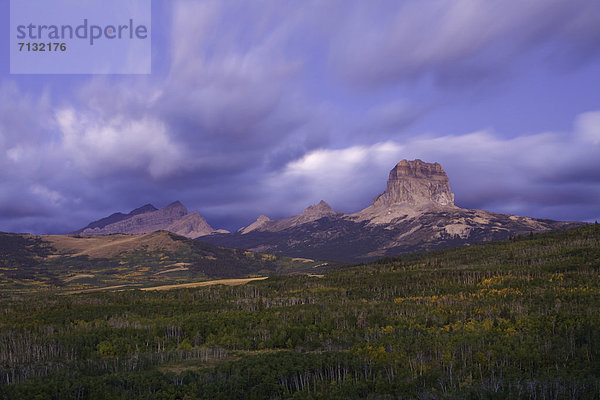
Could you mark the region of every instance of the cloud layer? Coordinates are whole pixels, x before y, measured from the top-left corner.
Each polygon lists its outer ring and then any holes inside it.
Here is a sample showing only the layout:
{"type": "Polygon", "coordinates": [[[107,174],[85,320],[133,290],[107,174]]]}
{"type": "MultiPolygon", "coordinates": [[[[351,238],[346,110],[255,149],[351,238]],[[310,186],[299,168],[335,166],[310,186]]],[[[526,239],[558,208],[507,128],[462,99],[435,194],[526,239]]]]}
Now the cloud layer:
{"type": "Polygon", "coordinates": [[[593,220],[600,217],[600,130],[600,95],[591,88],[600,83],[600,3],[581,0],[511,2],[467,0],[448,1],[307,1],[297,5],[276,1],[207,1],[177,0],[166,6],[168,19],[157,23],[154,74],[147,77],[46,77],[40,88],[17,76],[0,75],[0,231],[69,232],[99,217],[151,202],[159,207],[179,199],[191,209],[199,209],[213,226],[236,229],[263,213],[275,218],[290,215],[322,199],[346,213],[365,207],[384,188],[389,170],[402,158],[441,162],[449,175],[459,206],[558,219],[593,220]],[[562,123],[556,129],[538,128],[545,115],[510,114],[507,110],[521,107],[540,112],[556,107],[549,119],[562,123]],[[564,81],[577,86],[577,97],[560,90],[564,81]],[[546,84],[553,97],[539,95],[538,86],[546,84]],[[510,132],[496,127],[506,125],[507,115],[513,119],[510,132]]]}
{"type": "Polygon", "coordinates": [[[304,191],[300,200],[295,192],[287,201],[304,204],[322,197],[346,212],[355,211],[370,204],[370,199],[384,190],[388,172],[398,160],[420,158],[429,162],[440,162],[448,173],[457,205],[467,208],[483,208],[501,212],[544,217],[550,215],[566,219],[592,219],[600,216],[600,175],[598,168],[600,123],[600,110],[578,115],[572,131],[542,133],[505,139],[499,133],[484,131],[448,136],[416,136],[402,143],[388,141],[368,146],[355,146],[342,149],[316,150],[291,163],[279,174],[268,179],[281,193],[292,192],[294,187],[302,187],[304,191]]]}

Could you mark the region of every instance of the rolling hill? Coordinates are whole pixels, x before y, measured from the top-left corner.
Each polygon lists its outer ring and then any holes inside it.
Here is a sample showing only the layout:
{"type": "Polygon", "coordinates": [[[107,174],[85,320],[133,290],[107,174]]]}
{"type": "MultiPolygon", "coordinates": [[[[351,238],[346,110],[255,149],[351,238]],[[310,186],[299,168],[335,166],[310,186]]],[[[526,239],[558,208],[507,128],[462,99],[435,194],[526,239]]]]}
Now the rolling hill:
{"type": "Polygon", "coordinates": [[[299,272],[314,272],[322,270],[321,263],[312,260],[296,259],[221,247],[193,240],[164,231],[138,235],[105,235],[101,236],[57,235],[40,236],[0,233],[0,287],[3,293],[49,290],[73,291],[98,289],[104,287],[142,287],[166,284],[186,283],[215,278],[234,278],[258,274],[281,274],[299,272]]]}

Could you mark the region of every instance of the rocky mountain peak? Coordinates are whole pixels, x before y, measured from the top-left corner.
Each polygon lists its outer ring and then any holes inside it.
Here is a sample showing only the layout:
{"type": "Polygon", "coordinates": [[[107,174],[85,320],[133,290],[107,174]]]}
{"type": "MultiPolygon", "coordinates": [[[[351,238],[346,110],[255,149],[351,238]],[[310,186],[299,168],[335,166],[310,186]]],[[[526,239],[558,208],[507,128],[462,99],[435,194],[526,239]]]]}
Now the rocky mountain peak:
{"type": "Polygon", "coordinates": [[[268,217],[261,215],[256,221],[249,225],[238,230],[238,232],[244,235],[254,231],[264,231],[275,232],[284,230],[296,226],[318,220],[325,217],[338,217],[343,214],[334,211],[325,201],[321,200],[318,204],[307,207],[301,214],[283,219],[271,221],[268,217]]]}
{"type": "Polygon", "coordinates": [[[261,217],[251,225],[231,235],[207,235],[203,240],[218,245],[296,257],[357,262],[387,256],[396,256],[406,253],[502,239],[531,232],[541,232],[575,226],[568,223],[491,213],[486,211],[464,209],[454,206],[454,196],[450,189],[448,177],[440,164],[424,162],[420,160],[402,160],[390,172],[385,192],[376,198],[371,206],[352,214],[335,213],[328,204],[322,201],[305,209],[301,214],[272,221],[261,217]]]}
{"type": "Polygon", "coordinates": [[[163,208],[162,210],[166,212],[177,213],[183,215],[184,215],[188,214],[188,210],[180,201],[176,201],[172,203],[163,208]]]}
{"type": "Polygon", "coordinates": [[[257,219],[256,221],[249,225],[238,230],[241,234],[246,234],[252,231],[259,229],[263,227],[269,222],[271,221],[271,219],[264,215],[260,215],[257,219]]]}
{"type": "Polygon", "coordinates": [[[186,215],[170,224],[166,229],[167,230],[176,234],[192,238],[208,235],[215,231],[197,211],[186,215]]]}
{"type": "Polygon", "coordinates": [[[135,215],[151,212],[159,210],[151,204],[149,203],[145,205],[135,209],[130,212],[129,215],[135,215]]]}
{"type": "Polygon", "coordinates": [[[103,235],[120,233],[127,234],[143,234],[161,230],[165,230],[191,238],[208,235],[215,231],[198,212],[189,213],[186,207],[178,200],[159,210],[149,204],[141,207],[133,211],[129,214],[114,214],[109,217],[93,223],[87,227],[76,232],[88,235],[103,235]]]}
{"type": "Polygon", "coordinates": [[[262,223],[260,222],[266,222],[271,220],[270,218],[266,216],[261,214],[257,219],[256,222],[262,223]]]}
{"type": "Polygon", "coordinates": [[[325,202],[326,201],[321,200],[318,204],[307,207],[301,214],[301,216],[305,216],[315,218],[319,218],[332,215],[336,215],[336,212],[332,209],[330,205],[325,202]]]}
{"type": "Polygon", "coordinates": [[[78,234],[82,233],[85,229],[101,229],[109,225],[126,219],[138,215],[153,212],[158,210],[151,204],[147,204],[133,210],[127,214],[124,214],[120,212],[114,213],[109,216],[96,221],[94,221],[87,225],[86,227],[73,232],[73,234],[78,234]]]}
{"type": "Polygon", "coordinates": [[[373,206],[378,207],[388,207],[394,204],[398,204],[414,206],[423,206],[434,204],[445,206],[454,206],[454,194],[450,191],[449,180],[444,170],[440,164],[423,162],[422,160],[417,159],[412,161],[404,160],[400,161],[390,172],[385,192],[377,197],[373,202],[373,206]]]}

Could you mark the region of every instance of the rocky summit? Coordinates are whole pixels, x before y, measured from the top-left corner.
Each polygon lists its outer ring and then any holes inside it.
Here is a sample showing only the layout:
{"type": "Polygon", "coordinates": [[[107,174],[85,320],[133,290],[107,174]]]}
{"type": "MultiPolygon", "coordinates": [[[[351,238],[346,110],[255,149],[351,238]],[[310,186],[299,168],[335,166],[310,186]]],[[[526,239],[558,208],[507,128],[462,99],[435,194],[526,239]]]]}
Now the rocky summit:
{"type": "Polygon", "coordinates": [[[262,215],[252,224],[239,230],[238,233],[244,235],[254,231],[263,232],[277,232],[303,225],[326,217],[335,217],[342,216],[342,213],[336,213],[325,201],[321,200],[318,204],[307,207],[301,214],[283,219],[277,220],[271,220],[267,217],[262,215]]]}
{"type": "Polygon", "coordinates": [[[186,207],[178,201],[177,201],[159,210],[150,204],[135,210],[127,214],[118,213],[106,218],[93,222],[86,227],[73,233],[89,235],[130,234],[143,234],[163,230],[184,236],[190,238],[196,238],[202,236],[209,235],[215,232],[227,232],[214,230],[198,212],[189,213],[186,207]]]}
{"type": "Polygon", "coordinates": [[[505,239],[515,236],[566,228],[580,224],[494,213],[482,210],[463,209],[455,205],[448,177],[441,165],[417,160],[401,160],[390,172],[385,191],[374,199],[371,205],[353,214],[337,213],[324,201],[309,207],[298,215],[279,220],[272,220],[262,215],[257,221],[233,234],[215,234],[201,239],[215,244],[291,256],[355,262],[364,261],[386,256],[395,256],[405,253],[505,239]]]}
{"type": "Polygon", "coordinates": [[[397,204],[403,204],[422,207],[429,205],[454,206],[454,195],[450,189],[449,180],[444,170],[440,164],[436,163],[427,163],[418,159],[413,161],[401,160],[390,172],[385,192],[375,198],[373,202],[373,206],[378,207],[387,207],[397,204]]]}

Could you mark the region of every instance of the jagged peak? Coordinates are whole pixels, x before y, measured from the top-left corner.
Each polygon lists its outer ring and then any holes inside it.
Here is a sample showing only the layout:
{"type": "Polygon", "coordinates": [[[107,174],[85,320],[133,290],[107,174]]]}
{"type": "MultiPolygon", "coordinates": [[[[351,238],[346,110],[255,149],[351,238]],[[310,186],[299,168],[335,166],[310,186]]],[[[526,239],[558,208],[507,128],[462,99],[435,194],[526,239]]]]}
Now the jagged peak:
{"type": "Polygon", "coordinates": [[[257,219],[256,222],[264,222],[271,221],[271,219],[270,218],[266,216],[261,214],[257,219]]]}
{"type": "Polygon", "coordinates": [[[194,211],[194,212],[188,214],[189,217],[195,219],[201,220],[206,222],[206,219],[204,217],[200,215],[198,211],[194,211]]]}
{"type": "Polygon", "coordinates": [[[163,208],[169,208],[182,207],[186,207],[178,200],[171,203],[165,207],[163,208]]]}
{"type": "Polygon", "coordinates": [[[245,227],[240,228],[238,231],[242,234],[246,234],[250,232],[258,229],[265,225],[267,223],[271,221],[271,219],[264,215],[260,215],[256,220],[256,221],[249,225],[245,227]]]}
{"type": "Polygon", "coordinates": [[[158,209],[151,204],[149,203],[130,211],[129,215],[136,215],[149,212],[157,211],[158,209]]]}
{"type": "Polygon", "coordinates": [[[323,200],[321,200],[318,204],[314,205],[311,205],[304,210],[301,215],[312,214],[318,213],[321,214],[327,215],[331,214],[335,214],[335,212],[328,203],[327,203],[323,200]]]}
{"type": "Polygon", "coordinates": [[[196,211],[181,217],[168,226],[167,230],[188,237],[194,238],[210,234],[215,231],[202,216],[196,211]]]}
{"type": "Polygon", "coordinates": [[[142,234],[160,230],[166,230],[181,235],[192,238],[210,234],[215,231],[208,223],[204,217],[197,211],[189,213],[186,207],[179,201],[175,201],[170,204],[158,210],[151,204],[147,204],[133,211],[127,215],[122,214],[116,215],[103,219],[109,223],[104,224],[94,223],[79,231],[90,235],[103,235],[116,233],[137,234],[142,234]]]}
{"type": "Polygon", "coordinates": [[[162,209],[160,210],[166,211],[179,212],[183,215],[188,214],[188,211],[186,207],[179,201],[175,201],[162,209]]]}

